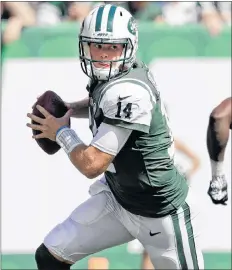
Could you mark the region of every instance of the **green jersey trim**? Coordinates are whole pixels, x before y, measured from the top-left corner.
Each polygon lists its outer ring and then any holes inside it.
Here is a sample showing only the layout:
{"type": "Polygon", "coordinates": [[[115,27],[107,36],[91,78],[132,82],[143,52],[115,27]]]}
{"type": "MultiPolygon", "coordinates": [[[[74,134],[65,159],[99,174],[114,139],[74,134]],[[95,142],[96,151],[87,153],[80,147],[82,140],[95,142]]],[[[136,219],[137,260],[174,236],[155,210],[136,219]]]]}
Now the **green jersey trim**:
{"type": "Polygon", "coordinates": [[[103,121],[103,122],[108,124],[125,128],[132,130],[140,131],[141,132],[145,133],[149,133],[149,131],[150,127],[146,125],[142,124],[134,123],[127,122],[119,119],[113,119],[106,117],[105,117],[103,121]]]}

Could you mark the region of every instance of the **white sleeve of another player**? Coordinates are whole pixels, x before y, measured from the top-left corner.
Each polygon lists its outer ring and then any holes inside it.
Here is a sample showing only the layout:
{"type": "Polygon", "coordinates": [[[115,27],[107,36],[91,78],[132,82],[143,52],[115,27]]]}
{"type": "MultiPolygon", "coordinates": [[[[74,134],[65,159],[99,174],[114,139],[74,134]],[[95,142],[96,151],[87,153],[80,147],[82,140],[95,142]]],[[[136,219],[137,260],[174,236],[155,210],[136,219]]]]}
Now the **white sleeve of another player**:
{"type": "Polygon", "coordinates": [[[132,131],[132,130],[127,129],[120,127],[110,125],[102,122],[98,129],[97,133],[91,142],[91,145],[97,148],[103,152],[108,153],[114,156],[116,156],[120,151],[128,139],[132,131]]]}
{"type": "Polygon", "coordinates": [[[147,133],[149,132],[151,119],[152,119],[152,111],[154,107],[156,100],[149,86],[141,81],[135,80],[120,80],[120,81],[107,88],[101,99],[100,104],[104,117],[104,122],[111,125],[122,127],[128,129],[140,131],[147,133]]]}

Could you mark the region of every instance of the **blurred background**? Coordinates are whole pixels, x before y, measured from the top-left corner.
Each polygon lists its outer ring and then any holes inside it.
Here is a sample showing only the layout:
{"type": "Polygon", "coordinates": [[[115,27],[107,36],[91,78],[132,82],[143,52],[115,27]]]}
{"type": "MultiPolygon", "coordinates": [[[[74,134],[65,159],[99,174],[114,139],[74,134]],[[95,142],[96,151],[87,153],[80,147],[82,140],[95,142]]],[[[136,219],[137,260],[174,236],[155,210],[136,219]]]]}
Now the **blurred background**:
{"type": "MultiPolygon", "coordinates": [[[[89,197],[88,190],[91,180],[85,179],[71,164],[62,151],[53,156],[46,156],[31,138],[31,132],[26,126],[26,113],[31,111],[31,107],[38,96],[47,90],[54,90],[66,101],[76,101],[88,95],[85,89],[88,80],[81,70],[78,57],[78,35],[81,22],[93,7],[105,2],[81,2],[59,1],[11,2],[1,1],[1,74],[2,78],[1,93],[1,160],[1,229],[2,269],[36,269],[33,253],[43,240],[44,236],[58,223],[63,221],[73,209],[89,197]]],[[[192,188],[196,190],[196,200],[202,205],[203,217],[202,245],[205,259],[205,269],[231,269],[231,197],[226,207],[213,205],[206,194],[211,176],[210,166],[206,146],[206,132],[210,111],[225,98],[231,96],[231,2],[157,2],[129,1],[131,2],[113,2],[128,9],[137,20],[139,27],[139,40],[138,59],[143,60],[150,68],[153,73],[160,92],[166,104],[175,137],[182,146],[177,146],[176,161],[183,172],[187,174],[192,188]],[[183,145],[189,150],[183,152],[183,145]]],[[[72,269],[140,269],[142,260],[142,248],[135,242],[106,250],[78,262],[72,269]]],[[[88,119],[73,119],[72,125],[84,142],[88,143],[92,139],[88,128],[88,119]]],[[[229,142],[225,159],[225,169],[230,191],[231,187],[231,142],[229,142]]]]}

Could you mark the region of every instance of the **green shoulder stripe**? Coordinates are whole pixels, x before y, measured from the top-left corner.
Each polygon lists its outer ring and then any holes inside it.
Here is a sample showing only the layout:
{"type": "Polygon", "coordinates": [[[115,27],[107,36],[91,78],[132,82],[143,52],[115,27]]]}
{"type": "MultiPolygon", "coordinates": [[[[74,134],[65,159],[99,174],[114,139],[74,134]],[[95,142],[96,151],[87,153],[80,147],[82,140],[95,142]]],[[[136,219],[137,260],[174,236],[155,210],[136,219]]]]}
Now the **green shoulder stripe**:
{"type": "Polygon", "coordinates": [[[150,127],[146,125],[142,124],[135,123],[131,123],[124,121],[120,119],[114,119],[106,117],[105,116],[103,122],[107,124],[108,124],[125,128],[138,131],[145,133],[149,133],[150,127]]]}

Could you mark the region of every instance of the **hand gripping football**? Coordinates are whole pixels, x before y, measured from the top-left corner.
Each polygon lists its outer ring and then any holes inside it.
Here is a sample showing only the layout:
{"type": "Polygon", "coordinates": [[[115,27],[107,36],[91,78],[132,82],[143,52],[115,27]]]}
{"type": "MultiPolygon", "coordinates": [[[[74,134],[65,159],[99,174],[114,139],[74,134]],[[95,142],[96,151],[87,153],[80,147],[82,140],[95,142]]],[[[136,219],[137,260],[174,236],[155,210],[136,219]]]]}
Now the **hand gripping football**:
{"type": "MultiPolygon", "coordinates": [[[[63,117],[66,113],[68,110],[64,102],[55,92],[51,91],[46,91],[43,95],[39,97],[36,103],[34,104],[32,113],[37,116],[41,118],[45,118],[38,110],[35,105],[39,105],[46,109],[50,114],[57,118],[63,117]]],[[[36,139],[36,141],[41,148],[48,154],[51,155],[56,153],[60,148],[60,147],[56,142],[46,138],[42,138],[40,139],[36,139]]],[[[37,130],[32,130],[34,136],[35,135],[39,134],[42,132],[37,130]]],[[[34,121],[32,119],[32,124],[39,124],[34,121]]],[[[69,121],[69,125],[70,127],[70,123],[69,121]]]]}

